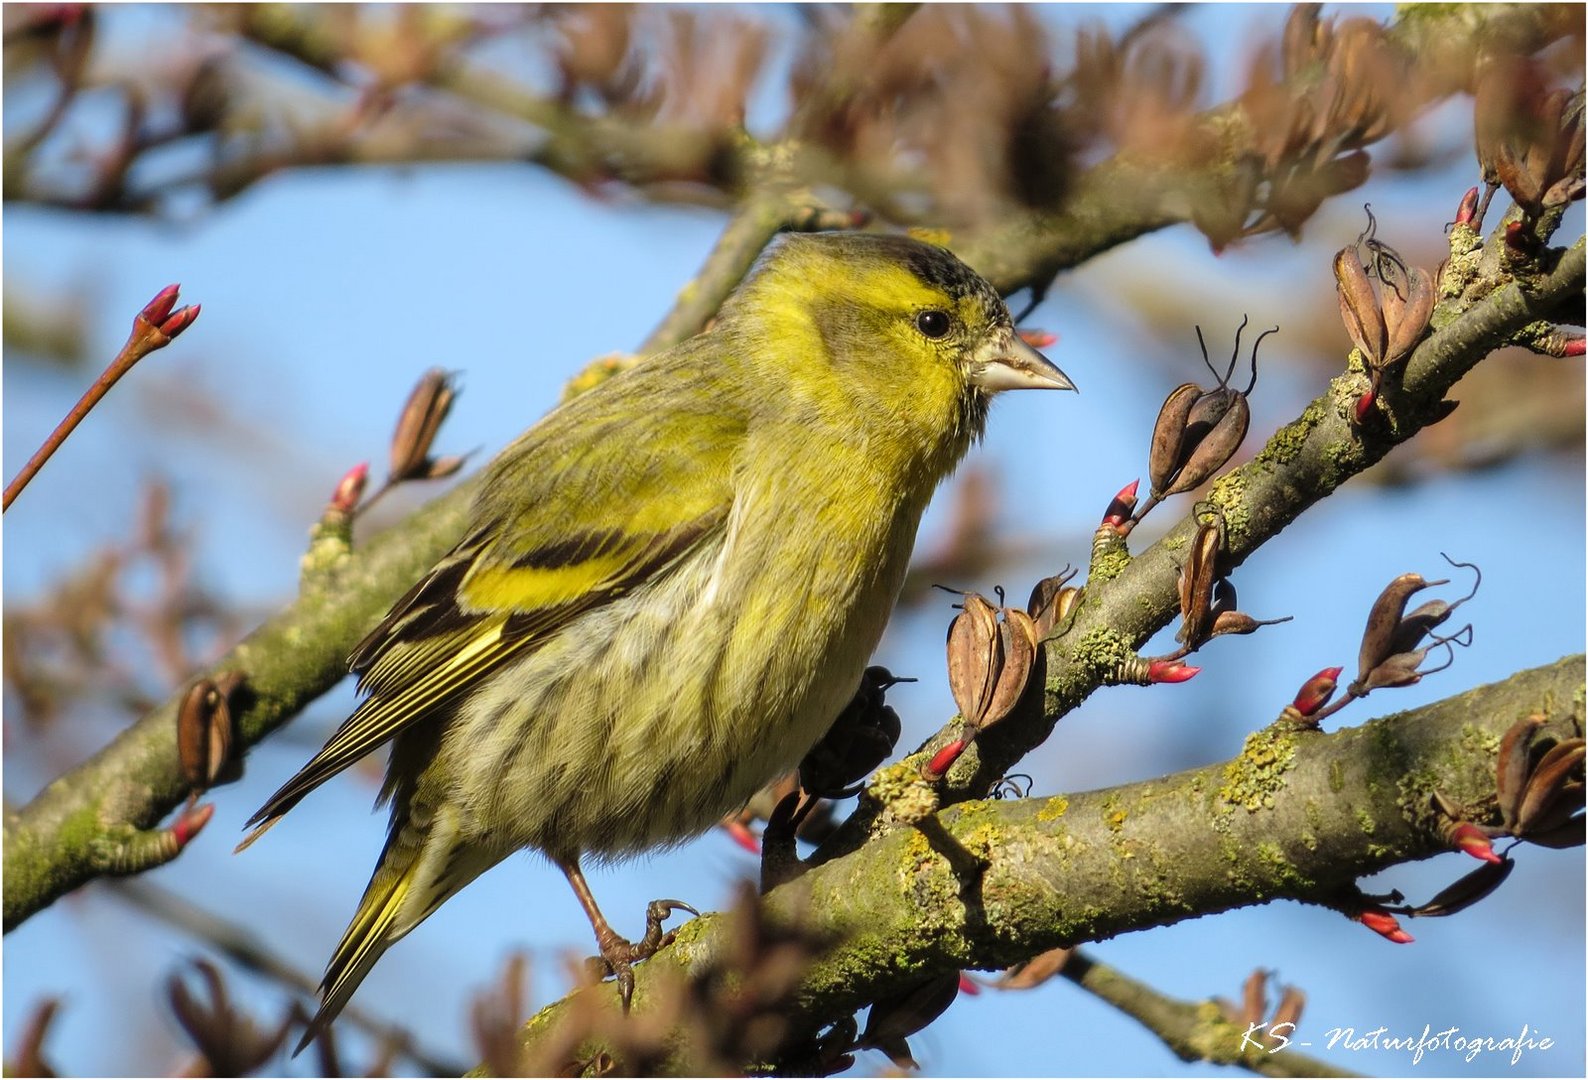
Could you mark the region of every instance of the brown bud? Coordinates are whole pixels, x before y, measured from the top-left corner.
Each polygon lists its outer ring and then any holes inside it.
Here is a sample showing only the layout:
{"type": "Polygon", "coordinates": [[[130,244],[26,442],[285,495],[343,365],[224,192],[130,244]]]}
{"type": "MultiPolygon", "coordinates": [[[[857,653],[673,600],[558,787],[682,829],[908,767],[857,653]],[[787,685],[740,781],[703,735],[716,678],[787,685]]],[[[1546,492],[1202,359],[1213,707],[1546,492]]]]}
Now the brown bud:
{"type": "Polygon", "coordinates": [[[400,416],[391,444],[389,483],[427,478],[434,463],[429,456],[434,439],[456,396],[452,375],[439,368],[431,368],[425,372],[411,393],[400,416]]]}
{"type": "Polygon", "coordinates": [[[1039,986],[1061,972],[1073,953],[1073,949],[1061,947],[1049,950],[1009,968],[993,985],[1001,990],[1024,990],[1039,986]]]}
{"type": "Polygon", "coordinates": [[[1362,352],[1365,364],[1371,369],[1381,366],[1387,346],[1387,330],[1383,313],[1361,260],[1354,245],[1341,249],[1336,255],[1334,261],[1342,320],[1355,346],[1362,352]]]}
{"type": "Polygon", "coordinates": [[[997,622],[997,611],[986,599],[976,594],[965,594],[961,614],[951,622],[947,644],[947,661],[950,689],[963,720],[973,727],[979,724],[989,705],[1003,664],[1002,643],[997,622]]]}

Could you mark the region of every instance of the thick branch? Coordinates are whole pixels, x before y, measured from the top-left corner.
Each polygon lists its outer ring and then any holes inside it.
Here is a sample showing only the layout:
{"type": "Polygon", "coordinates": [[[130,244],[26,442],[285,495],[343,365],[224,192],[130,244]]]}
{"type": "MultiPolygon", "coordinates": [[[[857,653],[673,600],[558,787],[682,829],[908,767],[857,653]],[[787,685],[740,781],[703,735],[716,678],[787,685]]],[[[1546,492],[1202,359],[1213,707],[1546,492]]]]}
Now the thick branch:
{"type": "MultiPolygon", "coordinates": [[[[807,971],[797,1003],[797,1024],[812,1030],[928,978],[968,967],[999,968],[1047,950],[1279,899],[1327,904],[1350,891],[1357,877],[1445,851],[1429,801],[1435,787],[1476,813],[1494,806],[1496,753],[1500,736],[1520,717],[1536,712],[1549,716],[1556,737],[1573,736],[1583,723],[1584,660],[1580,655],[1433,704],[1331,734],[1270,728],[1255,734],[1237,759],[1131,785],[1067,796],[967,803],[942,811],[918,827],[900,827],[766,895],[767,914],[839,940],[807,971]]],[[[683,926],[674,944],[638,969],[637,1013],[652,1007],[647,990],[669,974],[703,972],[728,950],[726,919],[710,915],[683,926]]],[[[531,1018],[524,1039],[532,1048],[584,994],[615,995],[610,984],[576,993],[531,1018]]]]}
{"type": "MultiPolygon", "coordinates": [[[[468,483],[431,503],[400,526],[373,539],[342,566],[242,641],[205,675],[239,670],[248,678],[236,704],[239,745],[252,746],[346,676],[346,656],[406,585],[417,579],[458,539],[474,486],[468,483]]],[[[176,712],[184,694],[179,693],[131,726],[96,755],[56,780],[20,811],[6,814],[4,833],[4,924],[7,931],[66,893],[101,874],[116,872],[109,841],[129,827],[143,829],[156,823],[187,796],[176,747],[176,712]]]]}

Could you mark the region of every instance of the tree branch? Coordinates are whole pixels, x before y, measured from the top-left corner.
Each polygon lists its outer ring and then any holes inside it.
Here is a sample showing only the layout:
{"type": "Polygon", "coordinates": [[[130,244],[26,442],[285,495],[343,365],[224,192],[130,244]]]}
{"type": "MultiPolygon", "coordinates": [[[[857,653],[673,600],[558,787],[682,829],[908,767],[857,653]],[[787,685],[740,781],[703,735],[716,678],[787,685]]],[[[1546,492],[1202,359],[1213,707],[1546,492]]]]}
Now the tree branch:
{"type": "MultiPolygon", "coordinates": [[[[1332,905],[1363,875],[1448,851],[1429,802],[1435,788],[1495,821],[1496,756],[1500,737],[1518,718],[1535,712],[1550,716],[1549,734],[1572,738],[1584,723],[1584,659],[1578,655],[1433,704],[1330,734],[1272,727],[1256,734],[1236,759],[1145,782],[1067,796],[967,803],[940,812],[914,827],[898,827],[764,896],[766,917],[838,941],[806,971],[795,1009],[795,1027],[812,1031],[925,979],[969,967],[1002,968],[1046,950],[1280,899],[1332,905]]],[[[642,1017],[670,977],[708,971],[730,948],[727,919],[709,914],[682,927],[674,943],[639,968],[633,1011],[642,1017]]],[[[617,998],[611,983],[580,990],[540,1011],[525,1027],[524,1043],[531,1052],[587,994],[617,998]]]]}

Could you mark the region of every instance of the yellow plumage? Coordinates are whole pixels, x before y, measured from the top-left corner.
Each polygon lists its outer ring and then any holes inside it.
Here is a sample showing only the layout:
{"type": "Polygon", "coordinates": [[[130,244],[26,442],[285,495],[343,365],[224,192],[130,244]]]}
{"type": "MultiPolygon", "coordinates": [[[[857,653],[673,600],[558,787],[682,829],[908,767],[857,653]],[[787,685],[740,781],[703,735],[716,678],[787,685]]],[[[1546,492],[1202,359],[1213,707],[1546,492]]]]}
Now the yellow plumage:
{"type": "Polygon", "coordinates": [[[371,883],[326,972],[323,1006],[304,1043],[332,1019],[383,951],[480,873],[518,849],[536,847],[564,866],[591,915],[603,953],[620,968],[626,955],[584,890],[579,857],[620,857],[697,835],[806,753],[850,698],[887,622],[928,498],[981,431],[991,393],[1021,386],[1069,387],[1067,379],[1014,335],[1005,306],[985,282],[943,250],[900,237],[839,234],[786,237],[724,308],[714,329],[610,379],[555,410],[491,463],[465,539],[398,603],[351,657],[367,698],[320,752],[255,815],[259,834],[315,787],[384,742],[394,741],[383,797],[393,803],[389,839],[371,883]]]}

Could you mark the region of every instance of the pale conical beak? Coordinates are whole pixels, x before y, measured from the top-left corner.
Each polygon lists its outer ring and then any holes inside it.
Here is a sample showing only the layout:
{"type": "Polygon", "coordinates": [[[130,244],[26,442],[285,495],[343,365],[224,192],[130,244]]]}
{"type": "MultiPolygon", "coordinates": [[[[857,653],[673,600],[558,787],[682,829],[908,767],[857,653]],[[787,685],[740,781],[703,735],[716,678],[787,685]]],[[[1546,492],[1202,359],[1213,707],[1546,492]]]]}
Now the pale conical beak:
{"type": "Polygon", "coordinates": [[[996,336],[979,350],[973,358],[971,381],[988,393],[1017,389],[1044,389],[1077,390],[1072,381],[1039,351],[1010,331],[996,336]]]}

